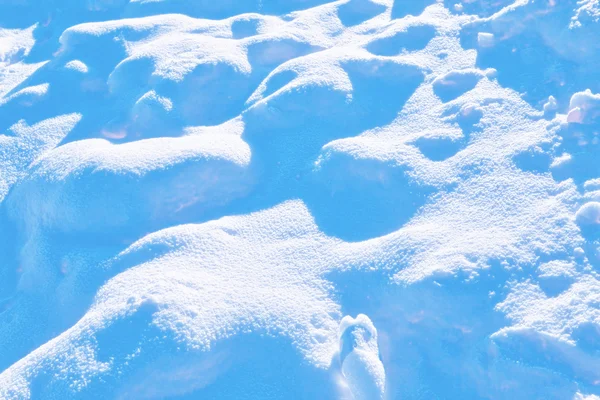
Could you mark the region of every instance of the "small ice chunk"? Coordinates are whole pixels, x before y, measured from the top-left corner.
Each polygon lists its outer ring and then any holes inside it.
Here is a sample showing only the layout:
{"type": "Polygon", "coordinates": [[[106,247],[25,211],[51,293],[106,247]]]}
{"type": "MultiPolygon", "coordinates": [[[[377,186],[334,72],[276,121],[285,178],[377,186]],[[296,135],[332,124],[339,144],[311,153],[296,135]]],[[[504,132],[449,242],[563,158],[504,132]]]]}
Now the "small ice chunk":
{"type": "Polygon", "coordinates": [[[65,68],[68,69],[76,71],[82,73],[87,73],[88,69],[87,65],[82,62],[78,60],[71,60],[65,64],[65,68]]]}
{"type": "Polygon", "coordinates": [[[543,109],[545,114],[553,114],[556,112],[557,108],[557,104],[556,100],[554,96],[550,95],[548,98],[548,101],[544,104],[543,109]]]}
{"type": "Polygon", "coordinates": [[[550,168],[557,168],[565,164],[569,163],[572,159],[572,155],[568,153],[564,153],[559,156],[555,158],[552,162],[550,166],[550,168]]]}
{"type": "Polygon", "coordinates": [[[344,317],[340,324],[340,357],[343,375],[356,400],[370,400],[383,399],[385,390],[385,372],[383,364],[380,359],[377,338],[377,331],[370,319],[365,314],[359,314],[355,319],[349,316],[344,317]]]}
{"type": "Polygon", "coordinates": [[[600,225],[600,202],[588,202],[581,207],[577,212],[575,217],[578,225],[583,226],[600,225]]]}
{"type": "Polygon", "coordinates": [[[567,117],[567,122],[570,123],[578,123],[580,124],[584,122],[584,114],[582,110],[578,107],[574,107],[576,108],[571,109],[568,114],[567,117]]]}
{"type": "Polygon", "coordinates": [[[576,93],[570,98],[569,111],[567,118],[567,123],[574,123],[585,124],[592,123],[600,118],[600,94],[593,94],[590,89],[586,89],[585,91],[576,93]]]}
{"type": "Polygon", "coordinates": [[[489,47],[493,47],[495,43],[495,39],[493,33],[479,32],[477,38],[479,47],[485,48],[489,47]]]}
{"type": "Polygon", "coordinates": [[[587,108],[596,106],[600,106],[600,94],[593,94],[590,89],[586,89],[586,90],[582,92],[578,92],[572,95],[570,102],[569,108],[571,109],[576,107],[587,108]]]}
{"type": "Polygon", "coordinates": [[[169,98],[158,95],[153,89],[145,94],[137,100],[134,107],[134,111],[140,108],[147,107],[157,107],[167,112],[171,111],[173,107],[173,103],[169,98]]]}

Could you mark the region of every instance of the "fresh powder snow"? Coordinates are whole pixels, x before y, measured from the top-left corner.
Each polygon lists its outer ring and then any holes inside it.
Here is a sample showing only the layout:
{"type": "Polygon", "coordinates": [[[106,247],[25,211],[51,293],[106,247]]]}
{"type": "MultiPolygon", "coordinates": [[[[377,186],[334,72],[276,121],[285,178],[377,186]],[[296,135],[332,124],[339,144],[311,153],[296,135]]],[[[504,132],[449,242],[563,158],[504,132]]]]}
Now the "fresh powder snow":
{"type": "Polygon", "coordinates": [[[291,399],[378,400],[413,399],[600,400],[600,0],[0,0],[0,399],[291,399]]]}

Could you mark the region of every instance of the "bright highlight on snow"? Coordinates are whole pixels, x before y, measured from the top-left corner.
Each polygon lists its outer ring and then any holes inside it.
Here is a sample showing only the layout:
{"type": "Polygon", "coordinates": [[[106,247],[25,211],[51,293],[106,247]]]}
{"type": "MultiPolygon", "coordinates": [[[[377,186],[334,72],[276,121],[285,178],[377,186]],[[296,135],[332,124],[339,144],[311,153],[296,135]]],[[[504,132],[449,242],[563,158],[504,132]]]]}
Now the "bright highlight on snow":
{"type": "Polygon", "coordinates": [[[596,0],[222,0],[0,0],[0,399],[321,399],[360,400],[425,399],[555,399],[592,400],[600,398],[600,161],[600,3],[596,0]]]}

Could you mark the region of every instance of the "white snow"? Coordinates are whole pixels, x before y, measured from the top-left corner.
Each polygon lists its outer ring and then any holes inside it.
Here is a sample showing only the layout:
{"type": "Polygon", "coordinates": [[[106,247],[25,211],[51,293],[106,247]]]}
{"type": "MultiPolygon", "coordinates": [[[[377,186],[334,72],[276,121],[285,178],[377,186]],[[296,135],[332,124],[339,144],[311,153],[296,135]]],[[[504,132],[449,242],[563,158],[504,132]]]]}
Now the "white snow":
{"type": "Polygon", "coordinates": [[[82,62],[78,60],[71,60],[65,64],[65,68],[73,70],[82,73],[87,73],[88,71],[88,67],[82,62]]]}
{"type": "Polygon", "coordinates": [[[600,169],[597,165],[600,100],[595,84],[598,2],[341,0],[251,1],[160,0],[0,5],[0,55],[0,397],[8,399],[83,398],[349,398],[360,399],[437,398],[596,399],[600,380],[600,275],[600,169]]]}
{"type": "Polygon", "coordinates": [[[600,115],[600,94],[594,94],[588,89],[582,92],[578,92],[573,94],[570,100],[568,117],[567,118],[567,122],[585,123],[590,123],[596,120],[600,115]]]}
{"type": "Polygon", "coordinates": [[[579,225],[600,225],[600,202],[589,202],[580,207],[576,214],[576,220],[579,225]]]}
{"type": "Polygon", "coordinates": [[[16,58],[28,55],[35,42],[33,34],[36,27],[36,24],[25,29],[6,29],[0,28],[0,66],[4,67],[16,61],[15,58],[16,58]]]}
{"type": "Polygon", "coordinates": [[[545,103],[544,104],[543,109],[545,113],[551,113],[556,111],[557,109],[557,104],[556,100],[554,96],[549,96],[548,99],[549,100],[545,103]]]}
{"type": "Polygon", "coordinates": [[[383,365],[379,358],[379,350],[377,342],[377,332],[371,320],[365,314],[359,314],[355,319],[349,316],[345,316],[340,323],[340,351],[342,372],[356,400],[385,399],[385,373],[383,365]]]}
{"type": "Polygon", "coordinates": [[[494,44],[494,36],[492,33],[480,32],[479,32],[477,37],[478,43],[480,47],[492,47],[494,44]]]}

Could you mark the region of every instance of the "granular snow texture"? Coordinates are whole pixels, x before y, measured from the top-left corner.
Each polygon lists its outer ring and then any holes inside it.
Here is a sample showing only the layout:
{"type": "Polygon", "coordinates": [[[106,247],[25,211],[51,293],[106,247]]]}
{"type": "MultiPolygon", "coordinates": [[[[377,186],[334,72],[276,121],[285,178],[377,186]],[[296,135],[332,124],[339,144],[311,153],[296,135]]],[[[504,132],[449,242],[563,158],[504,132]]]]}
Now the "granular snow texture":
{"type": "Polygon", "coordinates": [[[0,399],[315,399],[368,400],[423,399],[596,400],[600,394],[600,42],[600,2],[591,0],[0,0],[0,399]]]}

